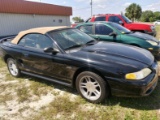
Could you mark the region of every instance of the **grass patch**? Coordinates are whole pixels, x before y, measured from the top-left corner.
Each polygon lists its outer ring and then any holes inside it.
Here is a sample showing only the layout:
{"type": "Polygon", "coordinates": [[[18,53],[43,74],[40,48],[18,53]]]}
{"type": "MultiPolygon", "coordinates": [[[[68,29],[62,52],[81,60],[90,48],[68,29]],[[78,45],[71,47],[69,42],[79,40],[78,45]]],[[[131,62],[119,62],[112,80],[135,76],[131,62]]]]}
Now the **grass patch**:
{"type": "Polygon", "coordinates": [[[154,92],[149,97],[132,98],[112,97],[105,103],[107,104],[99,105],[89,103],[80,97],[78,97],[73,101],[70,100],[70,96],[65,95],[56,97],[54,101],[49,104],[48,106],[44,107],[40,113],[36,116],[32,117],[36,120],[39,119],[47,119],[51,120],[54,119],[61,120],[59,119],[74,120],[81,120],[86,119],[86,120],[90,119],[95,120],[111,120],[109,119],[116,120],[158,120],[160,119],[160,115],[158,112],[160,108],[160,102],[159,104],[160,98],[159,92],[160,90],[160,83],[158,83],[158,85],[154,92]]]}
{"type": "Polygon", "coordinates": [[[160,39],[160,25],[157,25],[156,28],[157,33],[156,37],[159,41],[160,39]]]}
{"type": "Polygon", "coordinates": [[[8,93],[9,94],[1,95],[0,96],[0,103],[2,104],[3,102],[3,104],[7,101],[9,101],[13,99],[13,95],[12,95],[8,93]]]}
{"type": "Polygon", "coordinates": [[[72,118],[72,114],[73,116],[75,115],[76,116],[81,110],[79,109],[79,105],[85,104],[84,103],[84,102],[81,98],[77,98],[74,102],[70,100],[70,96],[64,95],[66,96],[60,96],[55,98],[53,102],[52,102],[47,106],[44,108],[43,108],[44,110],[37,116],[35,116],[35,120],[42,119],[52,120],[53,119],[71,119],[76,118],[74,117],[72,118]]]}
{"type": "Polygon", "coordinates": [[[39,96],[40,97],[42,95],[46,95],[50,89],[54,89],[49,86],[47,86],[47,84],[39,82],[41,81],[36,81],[32,79],[29,81],[31,81],[30,84],[31,82],[30,86],[30,90],[32,90],[33,94],[39,96]]]}
{"type": "Polygon", "coordinates": [[[0,68],[7,66],[6,65],[6,64],[2,59],[1,57],[0,60],[0,68]]]}
{"type": "Polygon", "coordinates": [[[22,88],[18,88],[17,90],[18,102],[23,102],[29,100],[31,96],[29,93],[30,93],[30,90],[28,88],[24,87],[22,88]]]}

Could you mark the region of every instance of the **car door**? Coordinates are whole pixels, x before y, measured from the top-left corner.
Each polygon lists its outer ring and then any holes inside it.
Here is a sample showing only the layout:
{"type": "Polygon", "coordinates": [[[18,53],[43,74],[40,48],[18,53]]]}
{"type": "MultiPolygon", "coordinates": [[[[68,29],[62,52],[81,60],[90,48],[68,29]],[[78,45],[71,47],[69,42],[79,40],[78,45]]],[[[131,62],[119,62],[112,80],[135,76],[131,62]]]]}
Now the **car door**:
{"type": "Polygon", "coordinates": [[[53,53],[48,53],[44,52],[44,48],[52,47],[57,49],[56,46],[50,38],[44,35],[40,34],[29,34],[27,35],[21,39],[18,45],[22,47],[21,50],[22,50],[21,52],[22,54],[20,59],[23,69],[24,70],[33,73],[39,74],[44,76],[51,77],[64,80],[66,79],[66,77],[64,73],[65,69],[64,71],[63,67],[64,69],[66,65],[64,64],[63,55],[62,53],[52,54],[53,53]]]}
{"type": "Polygon", "coordinates": [[[114,42],[116,42],[117,39],[116,36],[110,36],[109,34],[114,32],[114,30],[107,26],[103,24],[95,24],[95,33],[94,38],[101,41],[114,42]]]}

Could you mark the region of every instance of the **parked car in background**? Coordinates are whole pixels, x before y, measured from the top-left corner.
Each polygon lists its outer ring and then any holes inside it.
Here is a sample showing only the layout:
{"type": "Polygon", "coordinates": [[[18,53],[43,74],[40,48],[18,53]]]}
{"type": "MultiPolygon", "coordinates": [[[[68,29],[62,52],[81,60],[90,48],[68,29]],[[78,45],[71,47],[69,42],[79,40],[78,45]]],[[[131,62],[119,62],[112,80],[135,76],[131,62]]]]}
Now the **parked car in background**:
{"type": "MultiPolygon", "coordinates": [[[[91,17],[86,21],[85,20],[86,24],[88,22],[92,22],[103,21],[114,22],[120,24],[126,28],[130,30],[135,32],[136,31],[152,35],[152,36],[156,36],[156,33],[155,26],[151,24],[139,22],[134,22],[130,20],[130,19],[123,15],[117,14],[97,14],[99,15],[94,15],[91,17]]],[[[73,24],[72,27],[74,27],[79,24],[73,24]]]]}
{"type": "Polygon", "coordinates": [[[110,94],[120,96],[146,96],[152,93],[155,88],[157,84],[158,76],[158,68],[157,63],[154,58],[150,52],[144,49],[139,48],[121,44],[102,42],[98,42],[86,34],[82,32],[77,29],[73,29],[66,27],[46,27],[42,28],[36,28],[21,32],[13,39],[2,39],[0,45],[0,49],[2,52],[2,56],[1,56],[6,63],[8,67],[9,73],[15,77],[19,77],[21,73],[33,76],[58,83],[64,85],[72,87],[76,87],[81,96],[87,100],[94,103],[99,103],[104,101],[110,94]]]}
{"type": "Polygon", "coordinates": [[[158,20],[153,23],[155,25],[160,25],[160,20],[158,20]]]}
{"type": "Polygon", "coordinates": [[[160,43],[157,39],[150,35],[139,32],[133,32],[122,26],[118,24],[111,22],[98,22],[92,23],[93,22],[89,23],[85,23],[77,25],[76,28],[77,28],[82,31],[88,34],[92,37],[96,39],[101,41],[114,42],[126,44],[132,45],[146,49],[150,51],[154,56],[158,57],[160,54],[160,43]]]}

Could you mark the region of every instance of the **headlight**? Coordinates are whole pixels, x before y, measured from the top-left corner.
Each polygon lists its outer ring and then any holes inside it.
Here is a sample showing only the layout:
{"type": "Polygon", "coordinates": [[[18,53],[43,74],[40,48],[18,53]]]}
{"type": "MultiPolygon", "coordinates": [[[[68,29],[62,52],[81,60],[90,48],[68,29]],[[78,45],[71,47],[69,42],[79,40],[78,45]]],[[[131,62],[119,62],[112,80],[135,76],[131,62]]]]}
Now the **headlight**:
{"type": "Polygon", "coordinates": [[[150,28],[152,31],[155,30],[155,26],[151,25],[153,26],[150,26],[150,28]]]}
{"type": "Polygon", "coordinates": [[[125,78],[131,80],[139,80],[144,78],[150,74],[151,72],[152,71],[148,68],[145,68],[140,71],[132,73],[129,73],[125,75],[125,78]]]}
{"type": "Polygon", "coordinates": [[[154,46],[157,46],[158,44],[159,43],[149,40],[147,40],[147,42],[154,46]]]}

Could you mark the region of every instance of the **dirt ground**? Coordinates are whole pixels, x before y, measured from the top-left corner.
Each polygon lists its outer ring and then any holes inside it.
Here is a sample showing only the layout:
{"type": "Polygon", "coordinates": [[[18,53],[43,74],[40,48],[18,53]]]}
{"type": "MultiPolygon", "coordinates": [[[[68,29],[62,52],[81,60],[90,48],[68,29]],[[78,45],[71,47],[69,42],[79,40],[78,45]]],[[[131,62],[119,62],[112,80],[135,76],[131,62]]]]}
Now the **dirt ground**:
{"type": "MultiPolygon", "coordinates": [[[[69,88],[63,87],[59,87],[59,85],[56,85],[52,86],[52,83],[45,83],[41,82],[41,80],[27,76],[26,76],[19,78],[15,78],[10,75],[6,67],[4,66],[0,68],[0,120],[6,119],[7,120],[22,120],[27,119],[25,120],[32,119],[47,119],[49,115],[53,117],[50,118],[55,119],[74,119],[76,115],[79,111],[82,115],[85,113],[88,111],[91,111],[96,109],[97,111],[101,111],[104,106],[98,106],[87,102],[69,88]],[[71,109],[74,109],[75,107],[76,111],[71,111],[71,109]],[[68,116],[69,112],[73,113],[68,116]],[[82,111],[85,112],[82,114],[82,111]]],[[[117,108],[120,109],[122,108],[117,108]]]]}

